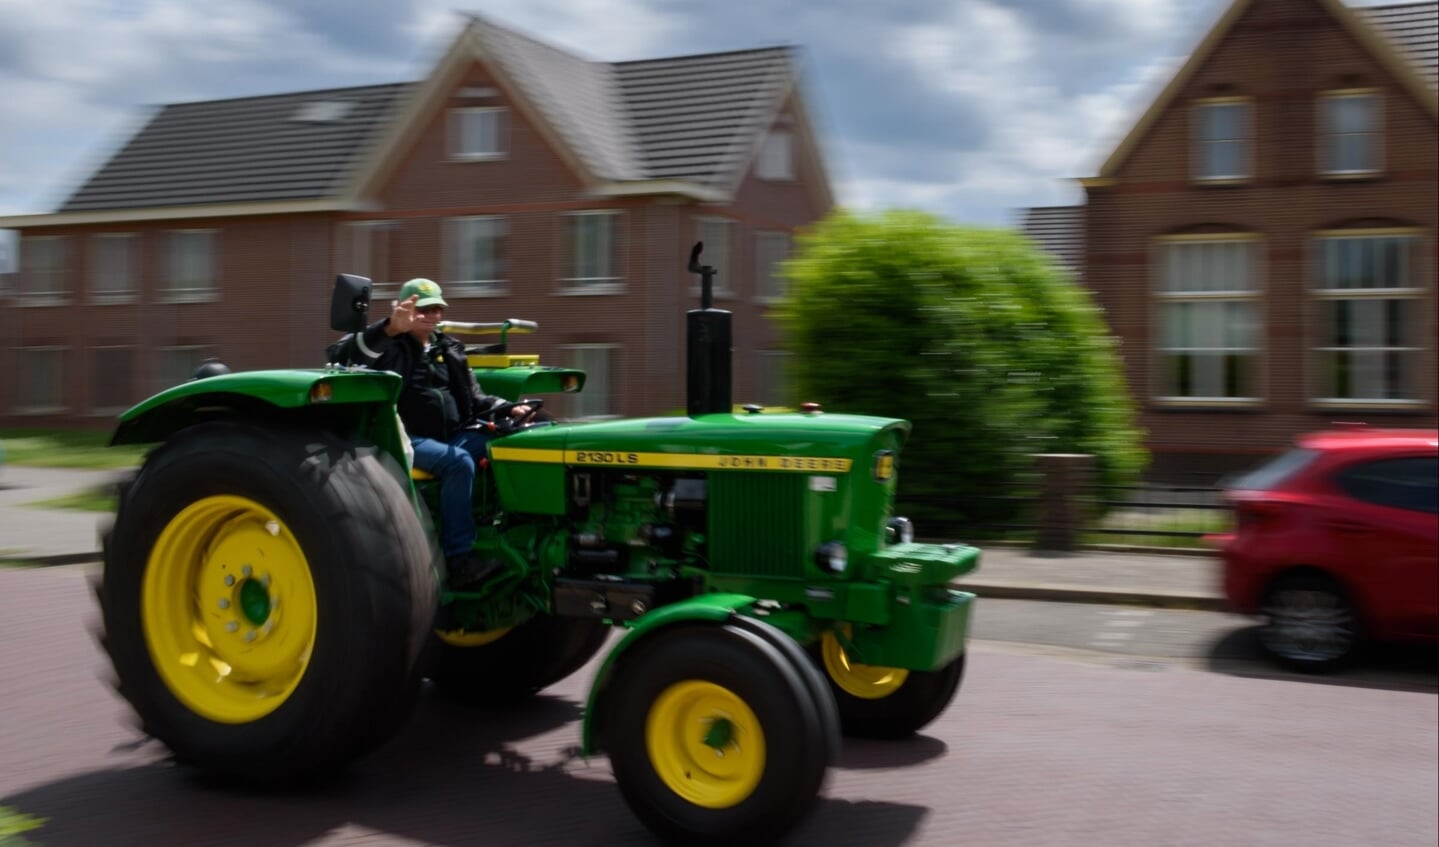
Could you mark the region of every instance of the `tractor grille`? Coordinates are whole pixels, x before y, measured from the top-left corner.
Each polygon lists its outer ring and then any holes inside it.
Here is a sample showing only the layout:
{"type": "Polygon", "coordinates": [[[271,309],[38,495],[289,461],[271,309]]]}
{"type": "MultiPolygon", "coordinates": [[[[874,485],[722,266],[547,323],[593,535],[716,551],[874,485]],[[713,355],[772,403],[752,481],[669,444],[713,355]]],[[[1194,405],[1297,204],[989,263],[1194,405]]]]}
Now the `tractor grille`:
{"type": "Polygon", "coordinates": [[[801,474],[727,473],[720,472],[709,475],[709,537],[710,565],[714,572],[754,576],[799,578],[803,576],[807,553],[805,518],[807,493],[806,476],[801,474]]]}

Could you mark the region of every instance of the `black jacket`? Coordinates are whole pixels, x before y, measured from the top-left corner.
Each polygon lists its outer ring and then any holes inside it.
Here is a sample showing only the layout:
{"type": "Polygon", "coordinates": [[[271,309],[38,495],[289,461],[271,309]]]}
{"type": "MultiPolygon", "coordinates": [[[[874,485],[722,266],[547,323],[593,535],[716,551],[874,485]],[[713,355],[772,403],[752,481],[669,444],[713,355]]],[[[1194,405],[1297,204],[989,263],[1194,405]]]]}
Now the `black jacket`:
{"type": "Polygon", "coordinates": [[[498,397],[483,394],[467,363],[463,343],[440,332],[433,333],[428,350],[408,332],[392,337],[385,333],[389,318],[372,324],[360,333],[347,334],[328,348],[328,361],[345,365],[361,365],[398,374],[404,381],[397,409],[408,434],[448,441],[463,427],[473,422],[483,413],[506,401],[498,397]]]}

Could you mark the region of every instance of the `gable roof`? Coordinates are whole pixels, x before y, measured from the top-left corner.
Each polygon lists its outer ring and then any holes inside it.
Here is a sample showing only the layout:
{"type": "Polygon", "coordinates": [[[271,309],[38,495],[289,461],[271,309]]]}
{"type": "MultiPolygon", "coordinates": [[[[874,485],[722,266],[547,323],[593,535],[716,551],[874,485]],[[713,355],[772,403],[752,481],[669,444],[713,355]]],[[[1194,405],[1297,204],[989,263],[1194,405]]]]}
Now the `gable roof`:
{"type": "MultiPolygon", "coordinates": [[[[1413,60],[1423,58],[1426,47],[1434,42],[1435,2],[1403,4],[1362,10],[1373,14],[1360,14],[1339,0],[1314,0],[1384,66],[1432,117],[1439,117],[1439,107],[1433,75],[1413,60]]],[[[1097,180],[1111,179],[1138,143],[1228,34],[1230,30],[1255,0],[1234,0],[1101,167],[1097,180]]]]}
{"type": "Polygon", "coordinates": [[[1432,86],[1439,86],[1439,1],[1356,8],[1354,10],[1372,27],[1384,35],[1402,55],[1412,63],[1432,86]]]}
{"type": "MultiPolygon", "coordinates": [[[[797,87],[797,50],[789,46],[613,63],[591,61],[475,15],[424,81],[165,105],[52,215],[17,216],[0,222],[14,227],[110,220],[317,211],[360,207],[432,111],[441,107],[463,72],[475,61],[485,61],[516,107],[527,115],[592,192],[602,195],[676,194],[706,201],[722,201],[733,195],[777,114],[797,87]]],[[[828,198],[829,186],[816,187],[828,198]]]]}
{"type": "Polygon", "coordinates": [[[409,87],[405,83],[167,105],[161,108],[133,138],[59,207],[59,213],[263,201],[315,200],[331,196],[345,184],[368,142],[409,87]]]}
{"type": "Polygon", "coordinates": [[[1033,207],[1026,210],[1020,226],[1021,233],[1032,240],[1064,269],[1077,276],[1081,272],[1084,246],[1084,205],[1075,206],[1033,207]]]}

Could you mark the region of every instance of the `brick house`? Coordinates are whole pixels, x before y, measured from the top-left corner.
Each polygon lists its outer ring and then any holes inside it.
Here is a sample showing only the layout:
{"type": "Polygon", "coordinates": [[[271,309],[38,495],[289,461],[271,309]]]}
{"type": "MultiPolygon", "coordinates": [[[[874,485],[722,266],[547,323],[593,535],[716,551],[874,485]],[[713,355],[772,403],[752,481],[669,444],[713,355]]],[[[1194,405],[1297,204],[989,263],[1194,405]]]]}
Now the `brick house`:
{"type": "Polygon", "coordinates": [[[370,276],[382,296],[408,277],[427,276],[443,283],[453,319],[482,321],[516,317],[540,321],[540,333],[520,339],[526,352],[589,371],[587,392],[554,401],[559,415],[593,416],[659,413],[684,407],[683,314],[698,305],[697,288],[683,267],[693,241],[704,240],[706,262],[718,267],[716,306],[735,312],[735,401],[777,402],[783,364],[765,312],[779,289],[774,265],[788,254],[792,232],[822,217],[834,204],[828,179],[802,99],[797,50],[785,47],[618,63],[591,62],[480,17],[470,18],[443,58],[423,81],[165,106],[54,213],[0,219],[20,236],[20,274],[8,292],[0,292],[0,426],[109,425],[115,413],[158,389],[185,379],[198,362],[213,355],[235,370],[323,364],[330,284],[337,271],[370,276]]]}
{"type": "Polygon", "coordinates": [[[1285,446],[1295,434],[1342,420],[1362,420],[1378,426],[1436,426],[1436,348],[1436,230],[1439,226],[1439,125],[1436,95],[1439,2],[1350,9],[1338,0],[1235,0],[1095,175],[1083,180],[1084,206],[1029,209],[1021,227],[1075,272],[1101,305],[1118,339],[1158,477],[1223,473],[1285,446]]]}

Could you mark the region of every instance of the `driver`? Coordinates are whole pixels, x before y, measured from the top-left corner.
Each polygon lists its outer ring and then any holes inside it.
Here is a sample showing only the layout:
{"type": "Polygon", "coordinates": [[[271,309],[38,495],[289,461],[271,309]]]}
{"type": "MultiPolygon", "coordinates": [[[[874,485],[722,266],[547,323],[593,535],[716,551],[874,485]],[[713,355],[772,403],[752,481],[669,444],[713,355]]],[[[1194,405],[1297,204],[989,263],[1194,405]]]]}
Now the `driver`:
{"type": "MultiPolygon", "coordinates": [[[[479,424],[482,415],[507,403],[501,398],[483,394],[467,363],[463,344],[436,329],[447,307],[439,285],[429,279],[413,279],[402,285],[389,317],[374,323],[361,332],[347,335],[328,348],[328,361],[343,364],[358,364],[399,374],[404,380],[397,411],[413,446],[413,465],[440,480],[441,542],[447,565],[448,583],[453,590],[475,586],[501,570],[499,560],[479,561],[472,549],[476,531],[472,509],[473,486],[477,465],[486,455],[486,445],[493,436],[491,429],[479,424]]],[[[509,409],[510,416],[518,418],[530,413],[531,407],[521,404],[509,409]]]]}

